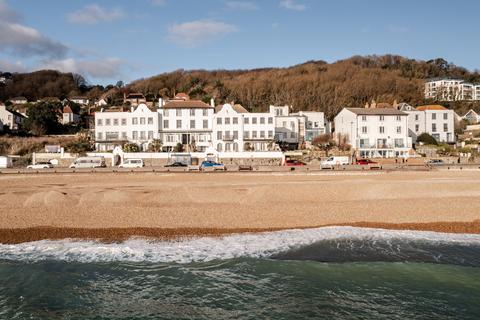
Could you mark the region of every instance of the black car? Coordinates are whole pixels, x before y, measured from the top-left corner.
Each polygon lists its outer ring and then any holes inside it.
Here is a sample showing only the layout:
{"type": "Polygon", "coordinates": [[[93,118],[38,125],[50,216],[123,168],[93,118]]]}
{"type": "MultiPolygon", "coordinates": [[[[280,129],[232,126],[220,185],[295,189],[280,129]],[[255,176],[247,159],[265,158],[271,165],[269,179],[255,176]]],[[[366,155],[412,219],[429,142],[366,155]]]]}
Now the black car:
{"type": "Polygon", "coordinates": [[[427,161],[427,165],[443,165],[444,163],[444,161],[440,159],[429,159],[431,160],[427,161]]]}
{"type": "Polygon", "coordinates": [[[174,162],[172,163],[164,166],[167,167],[186,167],[188,166],[184,163],[180,162],[174,162]]]}

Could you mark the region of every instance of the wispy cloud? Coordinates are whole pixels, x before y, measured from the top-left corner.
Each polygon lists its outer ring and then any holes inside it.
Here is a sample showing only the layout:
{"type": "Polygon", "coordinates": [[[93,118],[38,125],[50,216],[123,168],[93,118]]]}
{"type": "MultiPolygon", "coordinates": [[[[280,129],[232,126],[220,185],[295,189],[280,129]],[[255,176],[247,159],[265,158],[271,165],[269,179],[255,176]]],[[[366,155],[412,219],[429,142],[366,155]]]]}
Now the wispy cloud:
{"type": "Polygon", "coordinates": [[[1,71],[16,72],[25,72],[27,69],[25,65],[21,62],[19,61],[15,62],[11,62],[3,59],[0,59],[0,69],[1,71]]]}
{"type": "Polygon", "coordinates": [[[222,22],[211,20],[195,20],[197,21],[186,22],[172,25],[168,29],[168,34],[167,38],[171,41],[181,46],[191,48],[196,47],[237,30],[235,26],[222,22]]]}
{"type": "Polygon", "coordinates": [[[252,2],[248,1],[227,1],[226,0],[225,5],[228,10],[241,11],[239,10],[248,11],[254,11],[259,9],[258,5],[252,2]]]}
{"type": "Polygon", "coordinates": [[[67,15],[67,20],[72,23],[93,25],[102,22],[111,22],[122,19],[124,16],[123,10],[119,8],[108,8],[102,7],[96,4],[92,4],[76,11],[72,12],[67,15]]]}
{"type": "Polygon", "coordinates": [[[280,2],[280,7],[285,8],[283,9],[298,11],[303,11],[307,8],[305,4],[300,3],[295,0],[283,0],[281,1],[280,2]]]}
{"type": "Polygon", "coordinates": [[[166,6],[167,4],[167,0],[150,0],[150,3],[154,6],[166,6]]]}
{"type": "Polygon", "coordinates": [[[66,45],[51,39],[42,34],[37,30],[19,23],[20,15],[10,8],[4,1],[0,1],[0,51],[9,54],[19,55],[23,57],[31,57],[38,56],[52,58],[59,58],[64,57],[68,49],[66,45]]]}
{"type": "Polygon", "coordinates": [[[111,58],[88,60],[79,60],[71,58],[63,59],[63,60],[47,61],[39,65],[36,69],[51,69],[58,70],[62,72],[71,72],[81,74],[87,78],[104,79],[121,78],[124,72],[125,63],[123,60],[116,58],[111,58]]]}

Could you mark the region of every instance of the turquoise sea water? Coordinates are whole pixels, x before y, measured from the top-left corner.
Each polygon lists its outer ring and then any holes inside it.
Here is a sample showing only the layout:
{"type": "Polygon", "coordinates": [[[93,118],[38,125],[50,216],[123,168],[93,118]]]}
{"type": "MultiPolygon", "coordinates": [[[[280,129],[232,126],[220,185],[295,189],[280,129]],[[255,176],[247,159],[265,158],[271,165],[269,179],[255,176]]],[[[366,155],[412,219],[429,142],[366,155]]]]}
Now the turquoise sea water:
{"type": "Polygon", "coordinates": [[[0,319],[480,319],[480,236],[446,235],[424,232],[405,232],[352,228],[322,228],[318,229],[232,236],[223,238],[203,238],[171,243],[135,239],[119,244],[103,244],[94,242],[46,241],[10,246],[0,244],[0,319]]]}

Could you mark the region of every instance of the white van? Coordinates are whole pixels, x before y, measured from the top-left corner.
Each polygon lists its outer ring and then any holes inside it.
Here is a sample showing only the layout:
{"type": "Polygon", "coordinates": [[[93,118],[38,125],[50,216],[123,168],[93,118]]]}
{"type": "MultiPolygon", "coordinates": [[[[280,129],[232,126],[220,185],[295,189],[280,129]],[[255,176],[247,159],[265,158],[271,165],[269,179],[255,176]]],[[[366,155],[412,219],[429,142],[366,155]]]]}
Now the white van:
{"type": "Polygon", "coordinates": [[[349,157],[345,156],[333,156],[326,159],[321,162],[321,168],[332,168],[335,166],[343,165],[347,165],[351,162],[349,162],[349,157]]]}
{"type": "Polygon", "coordinates": [[[119,165],[119,168],[140,168],[144,167],[144,161],[141,159],[125,159],[123,163],[119,165]]]}
{"type": "Polygon", "coordinates": [[[70,166],[70,168],[95,168],[106,167],[106,165],[104,157],[78,157],[70,166]]]}

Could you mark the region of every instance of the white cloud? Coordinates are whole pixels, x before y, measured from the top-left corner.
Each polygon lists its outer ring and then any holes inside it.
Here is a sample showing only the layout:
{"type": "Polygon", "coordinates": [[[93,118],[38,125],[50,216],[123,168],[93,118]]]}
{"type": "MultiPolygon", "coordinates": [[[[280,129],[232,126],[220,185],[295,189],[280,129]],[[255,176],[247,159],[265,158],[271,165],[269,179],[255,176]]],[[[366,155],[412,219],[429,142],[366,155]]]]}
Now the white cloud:
{"type": "Polygon", "coordinates": [[[197,20],[195,21],[187,22],[173,25],[168,28],[168,39],[177,44],[184,47],[196,47],[212,40],[237,30],[235,26],[222,22],[210,20],[197,20]]]}
{"type": "Polygon", "coordinates": [[[62,60],[48,61],[37,67],[37,70],[48,69],[52,69],[64,72],[78,73],[88,78],[103,79],[110,79],[123,76],[123,74],[125,63],[121,59],[115,58],[111,58],[92,60],[76,60],[72,58],[62,60]]]}
{"type": "Polygon", "coordinates": [[[150,0],[150,3],[154,6],[166,6],[167,4],[167,0],[150,0]]]}
{"type": "Polygon", "coordinates": [[[102,22],[112,22],[123,18],[124,16],[123,10],[119,8],[105,8],[100,6],[96,4],[88,5],[82,9],[69,13],[67,16],[68,21],[72,23],[83,24],[88,24],[93,25],[102,22]]]}
{"type": "Polygon", "coordinates": [[[7,72],[23,72],[27,71],[27,69],[23,64],[23,63],[19,61],[15,62],[12,62],[5,60],[0,59],[0,71],[7,72]]]}
{"type": "Polygon", "coordinates": [[[254,11],[259,9],[258,5],[252,2],[248,1],[226,1],[225,4],[226,8],[230,10],[237,10],[254,11]]]}
{"type": "Polygon", "coordinates": [[[306,9],[306,5],[299,3],[295,0],[282,0],[280,3],[280,7],[290,10],[299,11],[303,11],[306,9]]]}
{"type": "Polygon", "coordinates": [[[54,58],[60,58],[64,56],[68,49],[65,45],[51,39],[43,35],[38,30],[26,26],[20,23],[20,15],[10,8],[8,6],[6,2],[0,0],[0,51],[9,54],[19,55],[25,57],[38,56],[54,58]]]}

